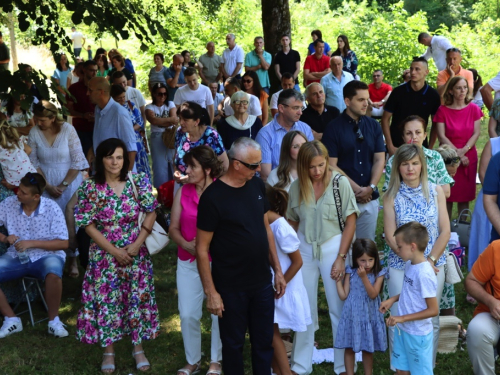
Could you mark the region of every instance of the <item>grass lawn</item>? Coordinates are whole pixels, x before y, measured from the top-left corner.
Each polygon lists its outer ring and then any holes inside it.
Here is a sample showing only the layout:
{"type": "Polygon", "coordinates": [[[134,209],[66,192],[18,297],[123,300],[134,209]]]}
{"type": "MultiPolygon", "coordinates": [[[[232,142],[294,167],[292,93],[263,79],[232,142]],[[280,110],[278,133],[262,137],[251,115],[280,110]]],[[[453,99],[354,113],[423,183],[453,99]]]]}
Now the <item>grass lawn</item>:
{"type": "MultiPolygon", "coordinates": [[[[99,372],[100,368],[102,349],[98,345],[91,346],[80,343],[75,338],[76,315],[80,305],[80,291],[83,274],[77,279],[63,278],[64,289],[60,313],[61,320],[67,324],[70,337],[56,340],[48,335],[46,321],[31,328],[27,314],[22,316],[24,331],[2,340],[0,346],[0,374],[12,375],[95,374],[99,372]]],[[[176,273],[176,246],[172,242],[166,250],[154,257],[155,283],[162,328],[160,337],[154,341],[144,343],[144,349],[152,365],[151,374],[175,374],[176,370],[184,366],[185,359],[177,306],[176,273]]],[[[452,354],[444,355],[438,354],[435,375],[453,374],[462,375],[472,374],[472,367],[465,348],[452,354]]],[[[315,336],[320,348],[332,347],[332,336],[324,290],[320,287],[318,307],[319,311],[320,329],[315,336]]],[[[125,339],[116,344],[116,374],[138,374],[131,353],[132,347],[129,340],[125,339]]],[[[455,288],[456,292],[456,315],[467,325],[472,318],[473,306],[466,302],[463,284],[457,284],[455,288]]],[[[208,370],[210,348],[210,333],[211,321],[206,311],[202,320],[203,342],[202,375],[208,370]]],[[[393,374],[389,369],[389,353],[375,353],[374,375],[393,374]]],[[[314,367],[314,374],[333,374],[333,364],[322,364],[314,367]]],[[[477,144],[478,150],[482,150],[487,140],[487,122],[483,121],[481,136],[477,144]]],[[[382,212],[380,212],[377,230],[377,244],[382,248],[382,212]]],[[[249,342],[245,347],[246,374],[251,374],[249,342]]],[[[41,319],[45,314],[40,304],[36,303],[35,318],[41,319]]],[[[362,365],[356,374],[363,374],[362,365]]]]}

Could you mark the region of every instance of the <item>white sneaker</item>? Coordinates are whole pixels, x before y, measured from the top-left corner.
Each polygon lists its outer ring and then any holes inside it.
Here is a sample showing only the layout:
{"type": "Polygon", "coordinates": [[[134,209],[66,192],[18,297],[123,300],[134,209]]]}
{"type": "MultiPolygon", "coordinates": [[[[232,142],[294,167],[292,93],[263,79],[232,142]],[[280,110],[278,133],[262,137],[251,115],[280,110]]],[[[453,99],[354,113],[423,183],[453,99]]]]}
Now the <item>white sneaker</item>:
{"type": "Polygon", "coordinates": [[[22,323],[19,318],[19,320],[10,320],[4,319],[3,325],[0,329],[0,338],[4,338],[10,335],[19,332],[21,332],[23,329],[22,323]]]}
{"type": "Polygon", "coordinates": [[[48,325],[48,333],[53,335],[56,337],[65,337],[69,335],[68,331],[64,328],[65,326],[63,323],[58,320],[59,321],[53,322],[55,321],[50,321],[48,325]]]}

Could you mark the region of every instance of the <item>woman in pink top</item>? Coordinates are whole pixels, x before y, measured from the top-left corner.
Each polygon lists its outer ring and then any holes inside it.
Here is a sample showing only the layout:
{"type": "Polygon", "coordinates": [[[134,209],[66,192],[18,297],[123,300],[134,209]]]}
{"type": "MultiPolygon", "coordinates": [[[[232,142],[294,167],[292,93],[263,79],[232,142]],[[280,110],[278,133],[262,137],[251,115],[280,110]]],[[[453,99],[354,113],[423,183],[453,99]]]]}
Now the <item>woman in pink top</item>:
{"type": "Polygon", "coordinates": [[[440,143],[449,145],[455,150],[460,158],[461,163],[454,178],[456,183],[451,189],[450,197],[447,200],[447,207],[450,218],[454,202],[457,202],[458,210],[459,214],[463,209],[468,209],[470,201],[475,200],[476,188],[476,178],[478,157],[475,145],[478,139],[480,132],[480,124],[483,114],[480,108],[476,104],[472,103],[472,98],[468,84],[464,77],[456,76],[449,80],[443,95],[444,105],[440,106],[433,119],[437,124],[437,132],[440,143]]]}
{"type": "MultiPolygon", "coordinates": [[[[199,199],[204,190],[223,172],[223,164],[218,158],[212,148],[203,145],[193,148],[183,156],[183,160],[187,167],[186,172],[188,178],[186,182],[176,193],[173,204],[171,214],[170,236],[178,245],[177,279],[178,301],[181,323],[181,327],[187,362],[183,369],[178,370],[177,375],[188,375],[200,371],[201,351],[201,333],[200,320],[202,316],[202,308],[204,293],[197,267],[195,255],[195,242],[197,218],[199,199]]],[[[222,346],[219,335],[218,317],[212,314],[211,347],[211,362],[208,374],[216,375],[221,373],[222,346]]]]}

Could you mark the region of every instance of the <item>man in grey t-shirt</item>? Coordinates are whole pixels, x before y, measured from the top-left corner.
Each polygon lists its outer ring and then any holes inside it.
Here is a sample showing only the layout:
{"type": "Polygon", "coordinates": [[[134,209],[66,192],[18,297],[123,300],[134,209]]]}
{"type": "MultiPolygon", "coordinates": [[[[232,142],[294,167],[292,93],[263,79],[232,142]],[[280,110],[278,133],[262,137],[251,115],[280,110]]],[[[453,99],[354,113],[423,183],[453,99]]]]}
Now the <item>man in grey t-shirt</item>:
{"type": "Polygon", "coordinates": [[[222,74],[220,70],[220,65],[222,61],[221,56],[215,54],[215,47],[214,42],[208,42],[206,46],[207,52],[206,54],[201,55],[198,61],[200,78],[202,79],[202,84],[208,86],[210,82],[218,82],[222,79],[222,74]]]}

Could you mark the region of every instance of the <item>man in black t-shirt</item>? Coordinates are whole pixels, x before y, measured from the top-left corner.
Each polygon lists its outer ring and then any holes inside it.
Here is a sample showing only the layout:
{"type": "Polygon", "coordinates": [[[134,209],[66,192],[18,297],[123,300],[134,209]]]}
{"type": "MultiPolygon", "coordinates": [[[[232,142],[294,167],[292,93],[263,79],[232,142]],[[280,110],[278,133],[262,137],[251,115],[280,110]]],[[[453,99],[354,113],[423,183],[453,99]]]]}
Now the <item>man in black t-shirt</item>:
{"type": "Polygon", "coordinates": [[[0,31],[0,70],[8,70],[10,59],[10,52],[7,46],[4,42],[2,33],[0,31]]]}
{"type": "Polygon", "coordinates": [[[210,185],[202,195],[198,206],[196,256],[200,276],[207,299],[207,310],[211,313],[219,316],[219,327],[222,344],[223,370],[226,375],[240,375],[244,373],[242,350],[248,328],[252,345],[252,360],[253,374],[266,374],[270,372],[273,350],[274,299],[283,296],[286,286],[275,248],[274,237],[268,222],[267,212],[270,208],[266,196],[264,182],[254,174],[259,171],[262,158],[259,144],[249,138],[238,138],[228,152],[230,163],[227,173],[210,185]],[[270,266],[275,272],[275,292],[272,284],[270,266]],[[212,270],[210,270],[209,253],[212,258],[212,270]]]}
{"type": "Polygon", "coordinates": [[[300,92],[300,88],[298,84],[298,77],[301,68],[300,63],[300,56],[299,52],[290,48],[291,38],[286,34],[281,37],[282,50],[276,53],[274,59],[275,69],[276,75],[281,82],[282,73],[289,73],[293,75],[295,81],[295,85],[294,89],[300,92]]]}
{"type": "MultiPolygon", "coordinates": [[[[382,128],[385,138],[387,149],[391,157],[394,154],[397,148],[403,144],[402,133],[400,127],[401,122],[407,117],[413,115],[417,115],[423,118],[427,122],[434,115],[441,104],[440,97],[436,90],[428,85],[426,78],[429,73],[427,61],[421,57],[417,57],[412,61],[410,69],[411,78],[409,82],[396,87],[392,92],[387,102],[384,107],[384,112],[382,116],[382,128]],[[389,124],[392,116],[390,127],[389,124]]],[[[437,135],[435,126],[432,126],[429,143],[425,140],[422,146],[432,148],[435,142],[437,135]]]]}

